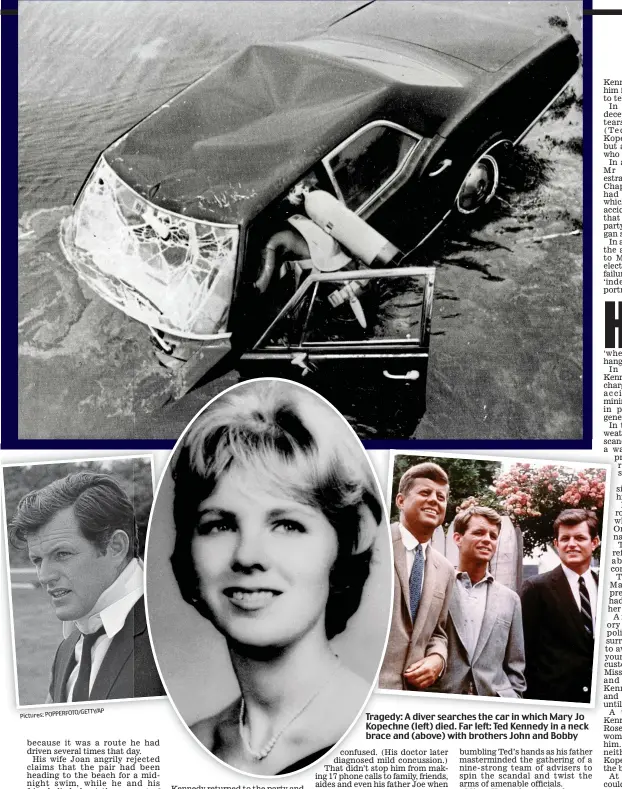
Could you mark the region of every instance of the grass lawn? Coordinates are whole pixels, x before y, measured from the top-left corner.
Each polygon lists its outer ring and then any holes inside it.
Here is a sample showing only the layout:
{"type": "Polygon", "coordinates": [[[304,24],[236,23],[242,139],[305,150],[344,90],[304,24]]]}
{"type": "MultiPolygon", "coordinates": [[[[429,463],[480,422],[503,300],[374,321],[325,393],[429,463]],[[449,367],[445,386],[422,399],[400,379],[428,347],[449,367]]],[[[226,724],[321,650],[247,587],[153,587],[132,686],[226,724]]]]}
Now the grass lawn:
{"type": "Polygon", "coordinates": [[[62,624],[56,617],[48,600],[41,589],[13,589],[12,593],[18,685],[18,700],[20,705],[44,703],[47,694],[51,667],[57,647],[62,639],[62,624]]]}

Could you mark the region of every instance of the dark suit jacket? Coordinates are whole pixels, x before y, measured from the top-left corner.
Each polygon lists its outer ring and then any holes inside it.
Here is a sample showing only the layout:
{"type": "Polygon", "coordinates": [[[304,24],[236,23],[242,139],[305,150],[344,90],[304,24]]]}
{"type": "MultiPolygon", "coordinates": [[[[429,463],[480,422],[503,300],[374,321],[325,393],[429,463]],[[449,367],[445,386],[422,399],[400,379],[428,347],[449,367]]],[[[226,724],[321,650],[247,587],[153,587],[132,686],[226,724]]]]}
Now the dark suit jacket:
{"type": "MultiPolygon", "coordinates": [[[[581,615],[562,567],[560,566],[551,571],[529,579],[524,583],[521,594],[526,660],[526,673],[527,689],[523,697],[535,699],[589,703],[590,699],[594,644],[594,640],[586,631],[581,619],[581,615]]],[[[598,576],[594,574],[597,584],[598,576]]]]}
{"type": "MultiPolygon", "coordinates": [[[[141,597],[129,613],[121,630],[114,637],[97,674],[89,700],[123,699],[150,696],[164,696],[165,692],[161,683],[150,646],[145,613],[144,597],[141,597]]],[[[49,695],[52,701],[56,703],[66,701],[64,691],[66,683],[75,664],[74,652],[80,633],[76,630],[59,645],[53,664],[49,695]]]]}

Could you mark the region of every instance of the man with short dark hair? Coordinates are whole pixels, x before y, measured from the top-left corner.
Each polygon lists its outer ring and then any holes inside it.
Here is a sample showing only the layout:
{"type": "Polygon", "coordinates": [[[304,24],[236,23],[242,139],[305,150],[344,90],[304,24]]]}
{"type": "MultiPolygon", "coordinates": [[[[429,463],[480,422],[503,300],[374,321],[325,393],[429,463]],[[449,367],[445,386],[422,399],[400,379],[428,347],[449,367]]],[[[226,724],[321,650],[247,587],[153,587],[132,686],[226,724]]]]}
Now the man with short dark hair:
{"type": "Polygon", "coordinates": [[[30,559],[35,566],[40,584],[47,594],[56,615],[63,623],[64,639],[58,648],[52,668],[48,702],[64,702],[127,698],[164,695],[149,643],[145,614],[142,564],[135,555],[137,545],[133,507],[120,485],[109,475],[79,471],[25,496],[19,503],[10,531],[13,544],[26,544],[30,559]]]}
{"type": "Polygon", "coordinates": [[[426,690],[437,680],[444,670],[447,654],[447,638],[445,630],[448,606],[454,582],[454,569],[447,559],[431,547],[430,541],[435,529],[444,521],[449,491],[449,480],[444,470],[436,463],[427,462],[416,465],[407,470],[400,480],[396,501],[400,514],[399,522],[391,525],[394,555],[394,594],[392,620],[388,643],[379,679],[379,687],[385,689],[426,690]]]}
{"type": "Polygon", "coordinates": [[[491,508],[475,504],[459,510],[454,521],[453,538],[459,548],[459,563],[447,621],[448,647],[447,669],[433,689],[446,693],[502,697],[520,697],[525,689],[524,669],[525,665],[520,599],[514,591],[495,581],[488,568],[496,551],[501,528],[501,516],[491,508]]]}
{"type": "Polygon", "coordinates": [[[600,543],[597,517],[591,511],[579,509],[561,511],[553,526],[555,536],[554,543],[561,562],[560,566],[551,571],[527,580],[524,584],[521,594],[526,655],[527,698],[560,701],[590,703],[594,649],[594,635],[597,623],[598,575],[590,568],[593,554],[600,543]]]}

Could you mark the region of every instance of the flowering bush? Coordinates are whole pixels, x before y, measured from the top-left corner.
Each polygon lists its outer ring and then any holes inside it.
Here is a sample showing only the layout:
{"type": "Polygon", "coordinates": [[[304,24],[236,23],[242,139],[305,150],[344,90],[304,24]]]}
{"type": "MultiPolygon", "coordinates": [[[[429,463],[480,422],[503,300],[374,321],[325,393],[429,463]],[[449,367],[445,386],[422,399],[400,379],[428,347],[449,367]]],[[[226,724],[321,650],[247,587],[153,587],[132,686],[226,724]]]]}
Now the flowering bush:
{"type": "Polygon", "coordinates": [[[602,509],[604,502],[606,473],[604,469],[586,469],[579,472],[576,478],[567,486],[566,490],[560,499],[560,501],[574,508],[580,508],[594,510],[602,509]]]}
{"type": "Polygon", "coordinates": [[[604,502],[606,473],[604,469],[589,468],[578,471],[572,468],[550,464],[542,466],[521,462],[513,465],[509,471],[499,475],[492,486],[499,504],[522,530],[525,551],[530,554],[534,547],[549,544],[552,538],[552,523],[562,510],[572,508],[590,509],[601,515],[604,502]]]}
{"type": "Polygon", "coordinates": [[[527,462],[515,464],[509,471],[499,476],[494,483],[495,492],[501,500],[506,511],[517,520],[526,517],[540,517],[543,509],[555,505],[560,499],[570,481],[569,475],[565,474],[560,468],[552,465],[540,466],[533,466],[527,462]]]}

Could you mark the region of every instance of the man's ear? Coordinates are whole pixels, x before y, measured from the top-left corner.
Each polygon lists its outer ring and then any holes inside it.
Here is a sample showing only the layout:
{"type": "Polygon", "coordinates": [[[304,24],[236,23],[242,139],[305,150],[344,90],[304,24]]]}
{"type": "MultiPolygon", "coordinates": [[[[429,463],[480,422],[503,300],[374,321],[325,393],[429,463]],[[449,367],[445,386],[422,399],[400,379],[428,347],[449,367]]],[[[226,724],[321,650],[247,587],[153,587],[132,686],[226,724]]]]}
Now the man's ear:
{"type": "Polygon", "coordinates": [[[118,528],[112,535],[107,546],[107,554],[112,558],[123,560],[128,557],[128,553],[130,546],[130,542],[129,537],[126,532],[118,528]]]}
{"type": "Polygon", "coordinates": [[[396,495],[395,502],[397,507],[401,510],[404,502],[404,496],[401,492],[396,495]]]}
{"type": "Polygon", "coordinates": [[[459,546],[461,539],[462,535],[459,533],[455,531],[453,533],[453,539],[455,543],[459,546]]]}
{"type": "Polygon", "coordinates": [[[593,550],[595,550],[599,547],[600,543],[600,538],[597,536],[592,539],[592,544],[593,550]]]}

